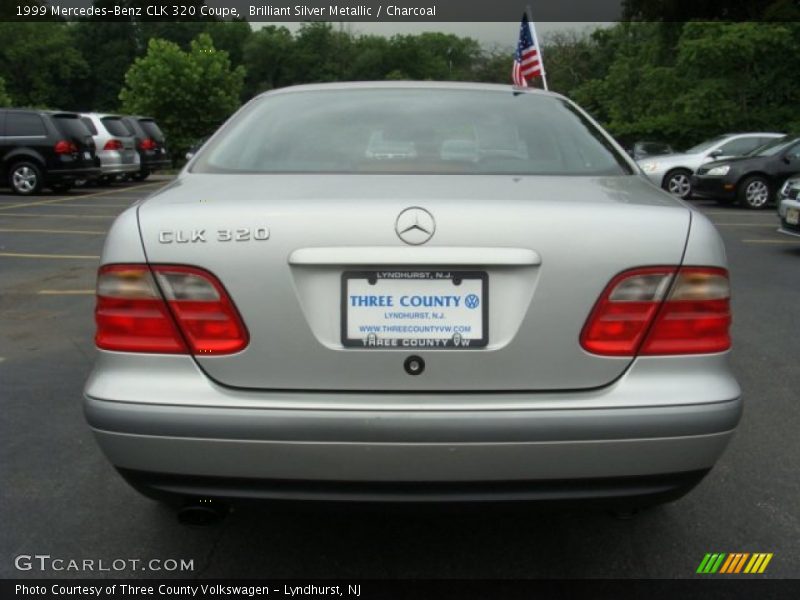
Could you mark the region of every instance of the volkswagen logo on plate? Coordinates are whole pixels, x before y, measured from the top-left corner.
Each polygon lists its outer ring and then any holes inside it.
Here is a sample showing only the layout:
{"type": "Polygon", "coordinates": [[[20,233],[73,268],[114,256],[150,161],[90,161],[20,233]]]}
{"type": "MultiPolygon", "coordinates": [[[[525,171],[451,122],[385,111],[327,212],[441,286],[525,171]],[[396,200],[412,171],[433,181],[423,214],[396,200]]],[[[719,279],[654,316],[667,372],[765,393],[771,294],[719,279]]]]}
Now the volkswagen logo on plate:
{"type": "Polygon", "coordinates": [[[397,234],[400,239],[406,243],[412,245],[419,245],[425,243],[433,236],[436,226],[433,216],[425,209],[418,207],[411,207],[402,211],[397,218],[395,228],[397,234]]]}

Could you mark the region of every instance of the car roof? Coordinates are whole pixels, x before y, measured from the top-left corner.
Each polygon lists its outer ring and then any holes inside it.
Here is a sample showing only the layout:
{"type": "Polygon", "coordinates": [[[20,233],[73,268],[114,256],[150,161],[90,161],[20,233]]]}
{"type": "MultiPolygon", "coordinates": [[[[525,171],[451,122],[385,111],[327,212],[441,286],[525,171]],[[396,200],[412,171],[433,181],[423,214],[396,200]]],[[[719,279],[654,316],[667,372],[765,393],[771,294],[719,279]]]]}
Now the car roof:
{"type": "Polygon", "coordinates": [[[262,93],[258,97],[306,91],[376,89],[418,89],[441,90],[465,90],[521,93],[564,98],[561,94],[536,88],[523,88],[505,84],[498,84],[452,81],[361,81],[359,82],[340,82],[304,84],[275,89],[262,93]]]}
{"type": "Polygon", "coordinates": [[[11,107],[5,108],[0,108],[0,109],[10,113],[21,112],[34,113],[42,115],[55,116],[61,116],[78,117],[80,116],[77,112],[49,109],[43,109],[19,107],[11,107]]]}
{"type": "Polygon", "coordinates": [[[120,114],[109,113],[87,112],[85,113],[81,113],[80,112],[81,116],[86,116],[95,117],[100,119],[107,118],[122,118],[120,114]]]}
{"type": "Polygon", "coordinates": [[[770,136],[781,137],[787,134],[784,133],[776,132],[735,132],[731,133],[721,134],[728,137],[742,136],[744,135],[753,136],[761,136],[768,135],[770,136]]]}

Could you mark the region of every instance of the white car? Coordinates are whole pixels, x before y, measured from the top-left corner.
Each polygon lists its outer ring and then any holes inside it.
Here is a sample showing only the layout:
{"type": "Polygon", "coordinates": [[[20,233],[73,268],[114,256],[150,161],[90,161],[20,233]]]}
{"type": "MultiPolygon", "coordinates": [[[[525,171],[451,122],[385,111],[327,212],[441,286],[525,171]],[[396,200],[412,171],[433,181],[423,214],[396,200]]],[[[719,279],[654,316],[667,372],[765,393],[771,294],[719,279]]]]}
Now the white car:
{"type": "Polygon", "coordinates": [[[775,138],[783,137],[783,133],[759,132],[750,133],[725,134],[703,142],[682,153],[652,157],[637,161],[640,167],[652,182],[673,194],[684,199],[689,197],[691,193],[690,177],[701,165],[707,162],[745,155],[775,138]]]}

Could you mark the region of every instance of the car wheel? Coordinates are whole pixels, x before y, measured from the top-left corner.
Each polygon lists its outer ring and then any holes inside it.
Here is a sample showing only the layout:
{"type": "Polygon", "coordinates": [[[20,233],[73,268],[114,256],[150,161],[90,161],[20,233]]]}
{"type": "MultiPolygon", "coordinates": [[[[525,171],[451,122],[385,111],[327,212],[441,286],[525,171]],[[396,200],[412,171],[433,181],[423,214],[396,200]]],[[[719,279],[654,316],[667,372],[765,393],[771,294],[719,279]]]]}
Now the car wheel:
{"type": "Polygon", "coordinates": [[[741,204],[747,208],[756,210],[765,208],[769,201],[771,193],[768,182],[762,176],[754,176],[746,179],[739,185],[738,192],[738,199],[741,204]]]}
{"type": "Polygon", "coordinates": [[[691,184],[690,180],[691,172],[684,169],[677,169],[668,173],[664,180],[663,188],[670,193],[683,199],[687,199],[690,195],[691,191],[691,184]]]}
{"type": "Polygon", "coordinates": [[[50,188],[54,191],[60,193],[66,192],[72,189],[74,182],[62,182],[58,183],[50,184],[50,188]]]}
{"type": "Polygon", "coordinates": [[[147,179],[150,175],[151,174],[149,170],[143,170],[133,175],[132,174],[132,179],[136,181],[143,181],[147,179]]]}
{"type": "Polygon", "coordinates": [[[43,185],[43,177],[41,169],[34,162],[17,162],[9,169],[9,184],[14,193],[21,195],[33,195],[38,193],[41,189],[43,185]]]}

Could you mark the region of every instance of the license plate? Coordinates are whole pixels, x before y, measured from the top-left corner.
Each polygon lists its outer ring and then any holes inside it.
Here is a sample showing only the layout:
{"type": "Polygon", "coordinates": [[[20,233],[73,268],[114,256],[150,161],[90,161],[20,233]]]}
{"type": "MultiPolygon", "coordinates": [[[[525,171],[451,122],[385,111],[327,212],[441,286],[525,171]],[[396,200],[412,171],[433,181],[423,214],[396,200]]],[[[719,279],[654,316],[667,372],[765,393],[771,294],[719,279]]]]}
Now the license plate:
{"type": "Polygon", "coordinates": [[[342,282],[341,313],[342,317],[341,334],[343,346],[376,349],[471,349],[485,347],[488,342],[488,275],[484,272],[470,271],[351,271],[343,273],[342,282]]]}
{"type": "Polygon", "coordinates": [[[91,160],[91,153],[89,152],[84,152],[83,155],[85,160],[91,160]]]}
{"type": "Polygon", "coordinates": [[[786,223],[793,225],[798,225],[800,222],[800,211],[791,208],[787,210],[786,219],[786,223]]]}

